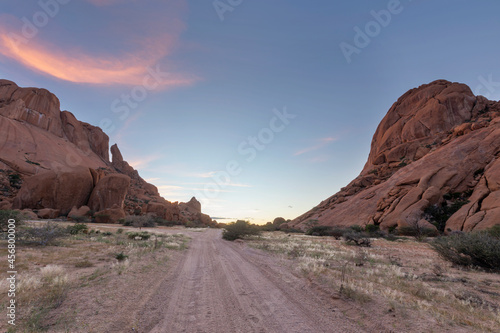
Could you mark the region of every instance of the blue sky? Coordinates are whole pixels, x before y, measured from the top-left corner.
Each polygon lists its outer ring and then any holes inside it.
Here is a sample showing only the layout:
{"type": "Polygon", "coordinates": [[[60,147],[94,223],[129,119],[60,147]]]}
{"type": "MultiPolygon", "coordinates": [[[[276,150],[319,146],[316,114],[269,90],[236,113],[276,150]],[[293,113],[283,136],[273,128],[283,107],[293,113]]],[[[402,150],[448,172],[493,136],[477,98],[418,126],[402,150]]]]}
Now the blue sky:
{"type": "Polygon", "coordinates": [[[371,1],[235,0],[206,1],[184,0],[42,0],[19,2],[3,2],[0,6],[0,77],[12,80],[21,85],[47,88],[60,98],[62,108],[73,112],[78,119],[100,126],[109,134],[111,144],[118,143],[124,157],[139,170],[142,177],[157,185],[165,198],[172,201],[187,201],[194,195],[201,201],[205,212],[212,216],[266,222],[279,215],[291,219],[305,212],[343,187],[359,174],[367,158],[372,136],[379,122],[396,99],[409,89],[437,79],[464,82],[475,92],[496,100],[500,99],[500,70],[498,64],[500,49],[500,2],[492,0],[473,1],[455,0],[430,1],[406,0],[371,1]]]}

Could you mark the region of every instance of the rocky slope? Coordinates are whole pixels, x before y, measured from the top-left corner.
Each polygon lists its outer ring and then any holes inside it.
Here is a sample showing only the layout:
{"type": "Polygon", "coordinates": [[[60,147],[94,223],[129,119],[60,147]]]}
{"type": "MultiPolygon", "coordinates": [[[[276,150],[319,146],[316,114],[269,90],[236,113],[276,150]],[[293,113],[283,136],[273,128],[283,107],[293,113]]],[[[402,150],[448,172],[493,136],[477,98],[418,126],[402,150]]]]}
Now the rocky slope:
{"type": "Polygon", "coordinates": [[[475,96],[467,85],[440,80],[408,91],[395,102],[379,125],[374,135],[368,160],[359,176],[339,192],[321,203],[316,207],[288,223],[286,227],[305,229],[312,225],[342,226],[376,224],[385,229],[397,226],[419,226],[432,227],[436,225],[443,231],[460,230],[467,231],[485,229],[500,223],[500,102],[489,101],[482,96],[475,96]]]}
{"type": "Polygon", "coordinates": [[[195,198],[185,204],[167,201],[159,195],[157,188],[143,180],[123,158],[116,144],[111,147],[112,161],[109,161],[109,138],[100,128],[78,121],[73,114],[67,111],[60,111],[60,103],[56,96],[44,89],[30,88],[21,88],[11,81],[0,80],[0,209],[26,209],[34,211],[39,217],[50,218],[83,214],[94,211],[96,216],[106,217],[106,221],[115,221],[128,215],[152,214],[169,221],[185,223],[189,221],[196,224],[213,224],[209,216],[201,213],[201,206],[195,198]]]}

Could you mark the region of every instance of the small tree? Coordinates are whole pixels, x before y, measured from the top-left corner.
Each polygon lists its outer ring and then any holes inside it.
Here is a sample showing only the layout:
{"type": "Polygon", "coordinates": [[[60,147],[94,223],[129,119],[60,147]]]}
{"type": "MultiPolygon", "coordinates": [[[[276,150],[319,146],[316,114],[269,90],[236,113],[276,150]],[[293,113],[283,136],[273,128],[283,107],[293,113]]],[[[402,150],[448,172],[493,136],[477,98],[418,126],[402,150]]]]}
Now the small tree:
{"type": "Polygon", "coordinates": [[[242,238],[247,235],[256,235],[260,233],[259,226],[251,224],[247,221],[240,220],[226,225],[222,235],[223,239],[231,241],[242,238]]]}

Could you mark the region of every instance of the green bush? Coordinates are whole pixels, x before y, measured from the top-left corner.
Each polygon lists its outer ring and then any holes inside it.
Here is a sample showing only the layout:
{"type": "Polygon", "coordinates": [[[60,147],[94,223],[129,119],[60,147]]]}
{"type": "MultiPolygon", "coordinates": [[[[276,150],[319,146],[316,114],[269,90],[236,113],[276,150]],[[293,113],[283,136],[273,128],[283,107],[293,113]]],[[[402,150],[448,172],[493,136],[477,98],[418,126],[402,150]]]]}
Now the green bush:
{"type": "Polygon", "coordinates": [[[365,231],[369,233],[374,233],[379,231],[380,229],[379,225],[371,224],[367,224],[365,227],[365,231]]]}
{"type": "Polygon", "coordinates": [[[81,233],[88,233],[88,226],[85,224],[78,223],[67,227],[67,231],[72,235],[75,235],[81,233]]]}
{"type": "Polygon", "coordinates": [[[129,257],[122,252],[121,252],[117,254],[116,253],[115,257],[118,261],[122,261],[128,258],[129,257]]]}
{"type": "Polygon", "coordinates": [[[13,219],[17,222],[15,224],[17,229],[23,222],[23,218],[21,214],[17,211],[11,210],[0,210],[0,231],[3,232],[7,232],[8,230],[8,221],[9,219],[13,219]]]}
{"type": "Polygon", "coordinates": [[[238,220],[238,221],[228,224],[224,227],[225,229],[222,236],[225,240],[233,241],[237,239],[243,238],[244,236],[251,235],[257,235],[260,233],[259,226],[251,224],[247,221],[238,220]]]}
{"type": "Polygon", "coordinates": [[[152,235],[147,232],[128,232],[127,235],[129,239],[133,239],[140,238],[140,240],[148,240],[151,236],[152,235]]]}
{"type": "Polygon", "coordinates": [[[118,230],[117,228],[117,234],[120,234],[124,232],[124,229],[123,228],[119,228],[118,230]]]}
{"type": "Polygon", "coordinates": [[[356,232],[360,233],[366,230],[365,229],[365,228],[359,225],[351,225],[350,228],[356,232]]]}
{"type": "Polygon", "coordinates": [[[475,232],[459,234],[454,234],[450,236],[440,237],[434,240],[431,245],[437,252],[440,256],[456,265],[465,266],[475,266],[484,268],[488,270],[496,271],[500,271],[500,239],[492,236],[487,232],[475,232]]]}
{"type": "Polygon", "coordinates": [[[407,236],[416,237],[414,238],[418,241],[422,241],[426,239],[424,238],[431,237],[435,237],[439,235],[439,233],[436,229],[420,227],[418,226],[406,226],[402,227],[397,228],[397,234],[401,236],[407,236]]]}
{"type": "Polygon", "coordinates": [[[336,239],[340,239],[347,231],[351,231],[351,229],[340,228],[336,227],[324,226],[315,226],[306,231],[306,235],[321,236],[330,236],[335,238],[336,239]]]}
{"type": "Polygon", "coordinates": [[[486,231],[490,234],[490,236],[494,237],[498,239],[500,239],[500,224],[498,224],[496,225],[486,231]]]}

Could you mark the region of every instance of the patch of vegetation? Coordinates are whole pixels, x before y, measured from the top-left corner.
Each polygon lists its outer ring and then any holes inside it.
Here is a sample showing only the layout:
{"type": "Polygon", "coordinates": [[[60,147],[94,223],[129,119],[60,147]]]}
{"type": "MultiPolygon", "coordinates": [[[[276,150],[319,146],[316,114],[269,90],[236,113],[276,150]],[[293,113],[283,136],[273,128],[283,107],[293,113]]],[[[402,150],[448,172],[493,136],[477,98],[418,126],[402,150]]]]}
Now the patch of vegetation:
{"type": "Polygon", "coordinates": [[[87,260],[84,260],[76,262],[74,266],[77,268],[83,268],[92,267],[94,266],[93,263],[87,260]]]}
{"type": "Polygon", "coordinates": [[[339,239],[343,236],[343,234],[349,229],[340,228],[336,227],[336,228],[328,226],[315,226],[306,231],[306,235],[319,236],[329,236],[333,237],[338,240],[339,239]]]}
{"type": "Polygon", "coordinates": [[[89,230],[87,224],[77,223],[73,225],[67,227],[67,231],[72,235],[76,235],[80,233],[88,233],[89,230]]]}
{"type": "Polygon", "coordinates": [[[119,228],[118,230],[117,228],[117,234],[121,234],[125,231],[124,230],[123,228],[119,228]]]}
{"type": "Polygon", "coordinates": [[[131,232],[127,233],[127,237],[130,239],[139,240],[148,240],[151,236],[152,235],[145,231],[143,232],[131,232]]]}
{"type": "Polygon", "coordinates": [[[22,180],[20,174],[14,173],[12,173],[8,175],[8,177],[10,186],[17,189],[20,189],[22,180]]]}
{"type": "Polygon", "coordinates": [[[260,232],[259,226],[249,223],[248,221],[238,220],[238,221],[228,224],[224,227],[225,229],[223,232],[222,238],[229,241],[233,241],[237,239],[240,239],[246,236],[251,235],[258,235],[260,232]]]}
{"type": "Polygon", "coordinates": [[[401,236],[406,236],[413,237],[418,241],[423,241],[428,237],[436,237],[440,234],[439,233],[436,229],[421,227],[416,224],[412,226],[403,226],[398,228],[397,230],[397,234],[401,236]]]}
{"type": "Polygon", "coordinates": [[[89,218],[86,216],[80,216],[72,215],[68,217],[73,221],[77,223],[80,223],[89,221],[89,218]]]}
{"type": "Polygon", "coordinates": [[[434,240],[431,245],[437,252],[440,256],[456,265],[465,266],[474,266],[493,271],[500,271],[500,239],[492,236],[487,232],[482,231],[478,232],[474,232],[458,234],[454,234],[450,236],[440,237],[434,240]]]}
{"type": "Polygon", "coordinates": [[[489,234],[489,235],[498,239],[500,239],[500,224],[497,224],[491,228],[487,230],[486,230],[489,234]]]}
{"type": "Polygon", "coordinates": [[[140,229],[144,227],[156,227],[156,222],[155,217],[148,215],[143,215],[141,216],[129,216],[125,217],[125,219],[123,223],[124,226],[132,226],[140,229]]]}
{"type": "Polygon", "coordinates": [[[7,232],[8,230],[8,221],[13,218],[16,222],[15,224],[16,228],[17,228],[23,224],[23,218],[21,214],[17,211],[11,210],[0,210],[0,232],[7,232]]]}
{"type": "Polygon", "coordinates": [[[449,218],[461,208],[465,204],[469,203],[468,199],[472,193],[471,191],[467,191],[462,193],[458,192],[451,192],[443,195],[444,202],[441,204],[432,205],[428,207],[424,210],[424,217],[430,222],[435,225],[439,232],[444,232],[446,223],[449,218]]]}
{"type": "Polygon", "coordinates": [[[127,259],[129,257],[126,255],[122,252],[119,253],[115,255],[115,259],[117,259],[119,261],[123,261],[127,259]]]}
{"type": "Polygon", "coordinates": [[[51,245],[55,245],[57,240],[67,235],[68,231],[60,226],[52,222],[49,222],[40,227],[30,227],[23,230],[19,232],[19,239],[24,242],[30,244],[35,244],[43,246],[51,245]]]}
{"type": "Polygon", "coordinates": [[[342,235],[346,243],[362,247],[371,247],[371,240],[364,234],[360,232],[357,232],[354,230],[346,232],[342,235]]]}

